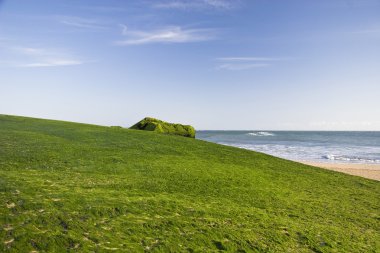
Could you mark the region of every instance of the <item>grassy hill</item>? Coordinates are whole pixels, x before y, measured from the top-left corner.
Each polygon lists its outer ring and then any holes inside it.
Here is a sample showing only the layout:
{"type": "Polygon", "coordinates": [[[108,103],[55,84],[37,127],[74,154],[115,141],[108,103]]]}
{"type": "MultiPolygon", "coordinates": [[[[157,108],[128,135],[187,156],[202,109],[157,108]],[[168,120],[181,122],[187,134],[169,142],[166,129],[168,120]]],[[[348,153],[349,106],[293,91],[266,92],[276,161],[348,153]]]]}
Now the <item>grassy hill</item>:
{"type": "Polygon", "coordinates": [[[182,137],[162,135],[150,132],[30,118],[0,115],[0,252],[52,252],[56,251],[103,252],[111,251],[140,252],[148,251],[157,252],[217,252],[221,251],[242,252],[380,252],[380,182],[316,168],[254,152],[182,137]]]}

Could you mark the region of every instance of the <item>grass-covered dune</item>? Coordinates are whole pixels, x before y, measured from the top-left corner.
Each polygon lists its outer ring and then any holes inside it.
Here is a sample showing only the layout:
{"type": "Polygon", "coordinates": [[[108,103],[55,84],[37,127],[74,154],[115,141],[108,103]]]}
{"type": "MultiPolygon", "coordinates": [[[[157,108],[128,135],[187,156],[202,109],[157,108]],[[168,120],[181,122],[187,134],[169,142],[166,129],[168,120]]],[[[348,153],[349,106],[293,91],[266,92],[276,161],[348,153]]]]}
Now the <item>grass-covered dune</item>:
{"type": "Polygon", "coordinates": [[[221,251],[242,252],[380,252],[380,182],[316,168],[254,152],[176,136],[162,135],[151,132],[28,118],[0,115],[0,252],[61,252],[65,251],[90,252],[145,252],[217,252],[221,251]]]}

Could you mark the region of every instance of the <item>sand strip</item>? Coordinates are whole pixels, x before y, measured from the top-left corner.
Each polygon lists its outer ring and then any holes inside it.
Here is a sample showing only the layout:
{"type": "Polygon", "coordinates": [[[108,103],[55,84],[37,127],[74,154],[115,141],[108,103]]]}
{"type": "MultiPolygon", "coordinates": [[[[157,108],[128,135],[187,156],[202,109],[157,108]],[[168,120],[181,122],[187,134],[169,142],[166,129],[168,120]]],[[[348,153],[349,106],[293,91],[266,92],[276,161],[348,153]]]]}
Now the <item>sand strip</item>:
{"type": "Polygon", "coordinates": [[[353,175],[380,181],[380,164],[354,164],[332,163],[328,163],[308,162],[302,161],[302,163],[331,170],[337,171],[353,175]]]}

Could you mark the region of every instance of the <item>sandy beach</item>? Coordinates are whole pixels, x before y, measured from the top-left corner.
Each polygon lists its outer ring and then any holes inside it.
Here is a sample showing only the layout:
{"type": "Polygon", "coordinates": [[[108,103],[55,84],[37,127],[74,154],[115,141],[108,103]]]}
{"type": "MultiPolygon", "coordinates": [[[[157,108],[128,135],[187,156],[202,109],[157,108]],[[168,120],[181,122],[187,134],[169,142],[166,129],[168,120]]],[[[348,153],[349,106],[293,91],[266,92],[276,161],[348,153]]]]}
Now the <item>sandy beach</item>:
{"type": "Polygon", "coordinates": [[[309,162],[305,162],[303,161],[302,163],[331,170],[337,171],[345,173],[375,180],[380,181],[380,164],[354,164],[332,163],[327,163],[309,162]]]}

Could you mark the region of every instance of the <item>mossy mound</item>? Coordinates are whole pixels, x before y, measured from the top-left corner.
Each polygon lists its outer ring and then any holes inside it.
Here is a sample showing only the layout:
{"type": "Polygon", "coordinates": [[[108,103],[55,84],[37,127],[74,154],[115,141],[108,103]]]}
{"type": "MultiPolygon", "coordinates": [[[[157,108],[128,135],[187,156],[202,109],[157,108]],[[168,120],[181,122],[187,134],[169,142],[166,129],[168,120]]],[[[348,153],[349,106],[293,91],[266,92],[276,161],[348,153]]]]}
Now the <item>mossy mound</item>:
{"type": "Polygon", "coordinates": [[[130,129],[144,130],[173,135],[178,135],[186,137],[195,138],[195,130],[192,126],[188,125],[177,124],[165,122],[154,118],[147,117],[130,127],[130,129]]]}

